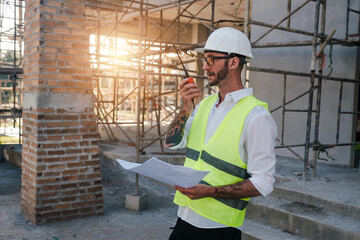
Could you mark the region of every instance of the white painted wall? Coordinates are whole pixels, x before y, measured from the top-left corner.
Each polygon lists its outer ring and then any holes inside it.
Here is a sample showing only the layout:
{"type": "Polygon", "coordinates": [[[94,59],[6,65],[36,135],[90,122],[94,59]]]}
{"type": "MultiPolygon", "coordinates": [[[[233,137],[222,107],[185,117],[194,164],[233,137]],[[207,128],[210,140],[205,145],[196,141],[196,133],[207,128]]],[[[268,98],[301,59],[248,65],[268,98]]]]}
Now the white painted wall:
{"type": "MultiPolygon", "coordinates": [[[[250,64],[254,67],[271,68],[292,71],[310,73],[310,65],[312,46],[305,47],[290,47],[253,49],[254,59],[250,64]]],[[[336,139],[337,113],[340,82],[329,81],[323,81],[320,126],[320,142],[324,144],[334,144],[336,139]]],[[[255,96],[267,102],[270,110],[281,105],[282,101],[283,75],[267,73],[250,72],[250,86],[254,88],[255,96]]],[[[287,15],[287,0],[252,0],[252,19],[273,24],[277,23],[287,15]]],[[[336,44],[333,48],[333,68],[332,76],[337,77],[354,79],[356,70],[356,47],[345,47],[336,44]]],[[[326,34],[330,33],[332,29],[336,29],[335,38],[345,38],[346,10],[346,0],[328,0],[326,16],[326,34]]],[[[306,120],[307,113],[286,113],[285,126],[285,144],[300,144],[305,142],[306,120]]],[[[315,2],[311,2],[291,17],[291,28],[299,29],[312,32],[314,28],[315,12],[315,2]]],[[[287,89],[287,101],[310,89],[310,78],[288,76],[287,89]]],[[[258,43],[311,40],[312,37],[275,30],[258,43]]],[[[328,160],[328,163],[343,165],[350,165],[351,159],[351,147],[337,147],[327,150],[337,161],[328,160]]],[[[340,142],[351,142],[352,135],[355,128],[352,124],[352,115],[341,115],[340,142]]],[[[344,84],[342,111],[353,111],[355,94],[355,84],[344,84]]],[[[268,28],[251,25],[251,42],[257,40],[268,28]]],[[[351,13],[350,18],[350,24],[349,33],[358,33],[359,14],[351,13]]],[[[287,106],[292,109],[307,109],[308,103],[308,95],[287,106]]],[[[278,125],[279,139],[281,131],[281,109],[272,114],[278,125]]],[[[282,156],[295,157],[287,149],[277,149],[277,154],[282,156]]],[[[292,10],[302,4],[306,0],[292,0],[292,10]]],[[[351,8],[359,10],[360,0],[351,0],[351,8]]],[[[329,59],[327,56],[324,70],[324,74],[329,74],[329,59]]],[[[304,157],[304,147],[292,149],[304,157]]],[[[329,55],[329,46],[324,52],[329,55]]],[[[285,22],[280,26],[287,26],[285,22]]],[[[311,120],[314,124],[315,117],[311,120]]],[[[314,158],[310,153],[310,159],[314,158]]],[[[316,96],[314,95],[314,105],[316,96]]]]}

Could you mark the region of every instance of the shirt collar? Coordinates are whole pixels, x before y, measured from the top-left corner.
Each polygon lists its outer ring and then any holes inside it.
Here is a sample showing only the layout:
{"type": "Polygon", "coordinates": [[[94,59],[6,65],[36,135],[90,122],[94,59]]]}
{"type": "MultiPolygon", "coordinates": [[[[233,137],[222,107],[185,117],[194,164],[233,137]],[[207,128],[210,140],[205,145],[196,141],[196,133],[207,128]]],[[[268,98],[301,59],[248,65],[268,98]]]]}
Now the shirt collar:
{"type": "MultiPolygon", "coordinates": [[[[242,89],[228,93],[225,96],[224,102],[225,101],[232,101],[237,102],[246,97],[250,95],[253,95],[253,89],[251,88],[244,88],[242,89]]],[[[219,95],[218,96],[219,98],[219,95]]]]}

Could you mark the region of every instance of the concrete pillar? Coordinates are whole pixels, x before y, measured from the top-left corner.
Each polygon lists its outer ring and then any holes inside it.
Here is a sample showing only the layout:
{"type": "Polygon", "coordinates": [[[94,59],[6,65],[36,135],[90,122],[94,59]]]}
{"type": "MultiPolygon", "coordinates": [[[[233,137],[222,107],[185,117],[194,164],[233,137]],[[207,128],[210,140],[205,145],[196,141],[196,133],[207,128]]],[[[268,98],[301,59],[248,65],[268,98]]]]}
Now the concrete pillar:
{"type": "Polygon", "coordinates": [[[96,118],[94,111],[93,87],[91,81],[91,74],[89,60],[89,37],[85,27],[85,0],[72,1],[68,0],[27,0],[25,18],[25,42],[23,96],[22,188],[21,193],[22,213],[36,224],[45,222],[92,216],[103,215],[103,198],[96,118]]]}

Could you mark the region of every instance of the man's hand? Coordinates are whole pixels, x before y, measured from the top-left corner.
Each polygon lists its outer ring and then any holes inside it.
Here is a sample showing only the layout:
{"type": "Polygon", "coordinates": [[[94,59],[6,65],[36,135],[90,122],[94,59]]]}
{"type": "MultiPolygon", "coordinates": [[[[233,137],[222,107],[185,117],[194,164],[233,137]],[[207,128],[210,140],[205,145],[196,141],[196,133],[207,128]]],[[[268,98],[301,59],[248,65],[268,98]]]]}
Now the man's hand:
{"type": "Polygon", "coordinates": [[[193,106],[192,99],[199,97],[201,92],[196,83],[194,83],[192,78],[185,78],[187,79],[183,79],[179,84],[180,91],[180,95],[183,101],[183,104],[182,109],[188,113],[190,114],[193,109],[193,106]]]}
{"type": "Polygon", "coordinates": [[[183,194],[187,196],[192,200],[199,199],[206,197],[210,197],[212,195],[211,192],[214,192],[214,188],[213,187],[202,184],[197,184],[196,186],[188,188],[184,188],[179,186],[175,186],[174,188],[179,191],[183,194]]]}

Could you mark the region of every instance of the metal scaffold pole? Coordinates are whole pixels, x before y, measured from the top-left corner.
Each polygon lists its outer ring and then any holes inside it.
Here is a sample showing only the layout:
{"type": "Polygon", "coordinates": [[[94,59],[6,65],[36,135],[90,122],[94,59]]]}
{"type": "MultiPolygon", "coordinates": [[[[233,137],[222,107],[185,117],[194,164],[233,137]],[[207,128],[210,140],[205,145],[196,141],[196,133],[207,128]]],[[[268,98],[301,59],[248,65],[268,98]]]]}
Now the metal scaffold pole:
{"type": "MultiPolygon", "coordinates": [[[[142,53],[143,29],[143,0],[140,0],[139,17],[139,46],[138,50],[139,54],[138,59],[138,74],[137,95],[137,99],[136,116],[137,120],[136,131],[136,162],[139,163],[140,161],[140,151],[141,145],[140,147],[141,141],[140,137],[141,132],[140,131],[141,105],[142,97],[141,99],[142,83],[142,53]]],[[[135,194],[139,194],[139,176],[140,175],[136,174],[136,187],[135,194]]]]}
{"type": "MultiPolygon", "coordinates": [[[[319,137],[320,115],[321,98],[322,84],[322,79],[323,69],[322,71],[323,61],[324,61],[322,57],[323,55],[322,51],[320,47],[320,49],[318,53],[317,53],[315,57],[318,58],[318,73],[320,77],[317,78],[316,95],[316,113],[315,117],[314,136],[314,143],[319,143],[319,137]]],[[[321,19],[320,34],[323,35],[325,34],[325,30],[326,10],[326,1],[324,1],[321,6],[321,19]]],[[[313,151],[313,163],[311,164],[312,170],[312,177],[316,177],[316,170],[318,157],[318,153],[320,153],[318,148],[314,148],[313,151]]],[[[324,40],[325,39],[320,39],[320,45],[321,46],[323,46],[324,40]]]]}
{"type": "Polygon", "coordinates": [[[316,49],[317,45],[318,29],[319,20],[320,4],[320,0],[317,0],[315,10],[314,32],[312,50],[310,73],[311,74],[310,79],[310,87],[309,96],[308,107],[307,118],[306,133],[305,144],[304,163],[303,178],[304,180],[308,180],[309,158],[310,139],[311,125],[313,110],[312,112],[313,106],[313,92],[315,79],[316,61],[316,49]]]}

